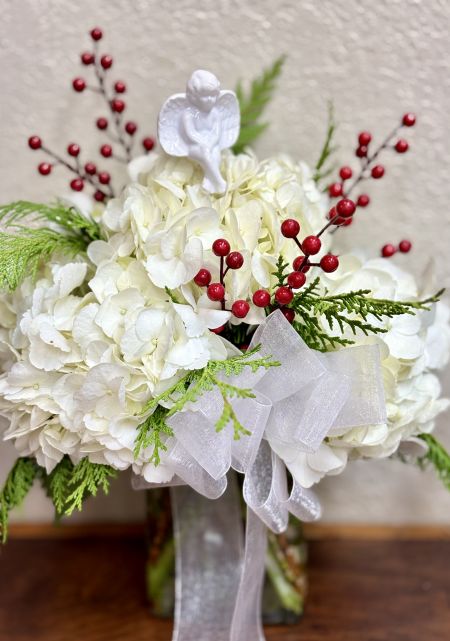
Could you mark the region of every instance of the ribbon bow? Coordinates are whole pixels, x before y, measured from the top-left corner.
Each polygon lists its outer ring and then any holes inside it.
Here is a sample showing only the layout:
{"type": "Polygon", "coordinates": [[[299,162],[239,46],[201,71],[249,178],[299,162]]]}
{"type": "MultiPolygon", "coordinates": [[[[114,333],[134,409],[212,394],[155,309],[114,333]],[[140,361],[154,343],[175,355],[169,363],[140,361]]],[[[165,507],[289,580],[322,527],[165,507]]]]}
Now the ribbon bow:
{"type": "MultiPolygon", "coordinates": [[[[290,512],[304,522],[320,519],[321,507],[314,493],[301,486],[293,476],[293,485],[289,494],[286,471],[302,453],[315,453],[326,436],[338,436],[353,427],[380,424],[386,421],[384,395],[380,372],[380,357],[377,345],[344,348],[336,352],[321,354],[309,348],[279,311],[275,311],[257,328],[250,347],[261,345],[261,354],[271,356],[280,362],[280,366],[253,372],[249,368],[229,382],[239,387],[252,389],[256,397],[232,399],[233,408],[239,420],[251,433],[236,441],[231,424],[217,434],[215,424],[223,409],[223,399],[218,391],[207,392],[190,408],[177,413],[167,421],[175,434],[167,443],[168,448],[164,462],[174,473],[172,496],[177,554],[176,607],[173,641],[264,641],[260,611],[266,547],[266,526],[278,534],[286,529],[290,512]],[[228,473],[232,469],[244,474],[243,496],[247,506],[245,549],[243,543],[239,497],[235,475],[228,473]]],[[[135,479],[134,488],[142,489],[156,486],[135,479]]]]}

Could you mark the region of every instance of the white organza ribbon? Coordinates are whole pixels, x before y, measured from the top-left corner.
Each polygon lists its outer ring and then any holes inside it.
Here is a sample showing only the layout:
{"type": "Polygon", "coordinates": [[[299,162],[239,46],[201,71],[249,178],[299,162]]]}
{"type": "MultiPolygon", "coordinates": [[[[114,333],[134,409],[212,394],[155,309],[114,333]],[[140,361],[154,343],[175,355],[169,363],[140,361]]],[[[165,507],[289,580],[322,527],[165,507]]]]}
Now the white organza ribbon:
{"type": "MultiPolygon", "coordinates": [[[[290,512],[303,521],[320,519],[321,507],[314,493],[302,487],[295,479],[289,493],[286,470],[301,454],[316,452],[325,437],[342,434],[350,428],[384,423],[386,419],[379,350],[375,345],[345,348],[333,353],[321,354],[308,347],[280,312],[276,311],[270,315],[255,333],[250,346],[262,345],[258,355],[269,355],[282,364],[267,370],[260,368],[254,373],[248,368],[228,382],[254,391],[255,398],[233,400],[233,408],[240,421],[252,434],[235,440],[231,424],[217,434],[215,424],[223,409],[223,401],[218,391],[207,392],[188,410],[177,413],[167,421],[175,434],[167,443],[168,449],[164,462],[173,472],[172,491],[177,557],[176,608],[173,641],[264,641],[260,610],[266,547],[266,526],[278,533],[286,529],[290,512]],[[247,507],[245,549],[242,556],[241,518],[234,474],[228,474],[231,469],[244,474],[243,494],[247,507]]],[[[134,483],[136,490],[152,487],[136,477],[134,483]]]]}

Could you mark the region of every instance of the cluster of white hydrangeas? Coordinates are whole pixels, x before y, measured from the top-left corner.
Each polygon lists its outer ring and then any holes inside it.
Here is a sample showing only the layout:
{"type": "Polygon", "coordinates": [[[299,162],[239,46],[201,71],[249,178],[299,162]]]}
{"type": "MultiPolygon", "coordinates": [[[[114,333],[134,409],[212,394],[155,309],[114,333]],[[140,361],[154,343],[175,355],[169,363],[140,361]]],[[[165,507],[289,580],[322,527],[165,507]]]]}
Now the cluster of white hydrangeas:
{"type": "MultiPolygon", "coordinates": [[[[448,408],[450,401],[441,397],[440,381],[434,372],[446,366],[450,357],[450,309],[445,303],[439,302],[429,311],[420,311],[413,315],[401,315],[378,323],[387,332],[367,337],[361,334],[356,337],[350,333],[346,336],[355,341],[356,345],[376,343],[380,346],[382,371],[388,419],[387,423],[363,428],[354,428],[337,437],[326,439],[315,454],[303,453],[289,467],[301,484],[308,487],[320,481],[324,476],[340,474],[345,468],[349,460],[360,458],[380,458],[392,456],[401,446],[414,442],[414,437],[422,433],[429,433],[434,429],[436,416],[448,408]]],[[[323,275],[322,280],[331,295],[363,289],[370,290],[375,298],[415,301],[436,291],[420,291],[413,276],[395,265],[392,261],[380,258],[365,261],[353,256],[342,256],[340,260],[340,268],[333,274],[323,275]]]]}
{"type": "MultiPolygon", "coordinates": [[[[0,295],[0,417],[5,429],[4,438],[12,440],[21,456],[34,456],[49,473],[66,453],[76,462],[84,456],[97,463],[107,463],[120,470],[133,466],[134,471],[156,481],[154,466],[148,462],[151,452],[143,451],[135,461],[133,451],[144,402],[189,370],[202,368],[212,359],[227,359],[227,344],[212,331],[230,320],[231,314],[209,299],[192,280],[201,267],[207,267],[218,281],[219,261],[210,250],[215,239],[224,238],[245,257],[243,269],[226,274],[226,309],[238,298],[249,300],[256,289],[270,286],[276,261],[280,253],[292,262],[299,251],[280,234],[281,220],[296,216],[305,235],[319,231],[326,217],[326,200],[317,189],[308,168],[283,157],[259,163],[255,156],[224,154],[224,172],[229,185],[226,194],[218,198],[201,189],[202,173],[189,161],[162,156],[135,162],[132,171],[140,175],[119,197],[109,202],[100,221],[106,239],[89,244],[86,260],[50,262],[34,284],[29,279],[12,294],[0,295]]],[[[263,309],[252,306],[245,322],[258,323],[265,317],[263,309]]]]}

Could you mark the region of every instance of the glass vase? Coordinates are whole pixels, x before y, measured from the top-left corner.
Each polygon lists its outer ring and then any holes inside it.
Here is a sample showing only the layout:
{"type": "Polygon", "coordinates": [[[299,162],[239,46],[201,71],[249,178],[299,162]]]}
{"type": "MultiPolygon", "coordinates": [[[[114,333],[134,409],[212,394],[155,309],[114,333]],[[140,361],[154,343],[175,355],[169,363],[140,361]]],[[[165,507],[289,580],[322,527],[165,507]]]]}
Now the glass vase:
{"type": "MultiPolygon", "coordinates": [[[[303,612],[307,588],[306,564],[307,550],[301,523],[297,520],[291,517],[287,531],[279,536],[269,532],[266,562],[266,572],[262,604],[263,608],[263,622],[270,624],[292,624],[298,622],[303,612]]],[[[170,492],[167,488],[147,490],[147,546],[146,579],[147,593],[152,615],[159,617],[169,618],[173,616],[175,593],[175,546],[173,534],[170,492]]]]}

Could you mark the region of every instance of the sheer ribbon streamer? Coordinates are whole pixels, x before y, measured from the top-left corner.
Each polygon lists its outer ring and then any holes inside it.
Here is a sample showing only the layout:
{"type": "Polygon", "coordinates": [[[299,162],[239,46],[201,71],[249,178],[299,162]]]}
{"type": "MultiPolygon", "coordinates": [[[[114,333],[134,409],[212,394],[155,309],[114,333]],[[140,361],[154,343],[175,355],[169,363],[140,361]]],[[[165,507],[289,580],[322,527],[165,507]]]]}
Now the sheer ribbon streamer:
{"type": "MultiPolygon", "coordinates": [[[[235,441],[231,424],[217,434],[215,424],[223,409],[223,400],[217,391],[206,392],[192,407],[176,414],[167,420],[175,435],[168,440],[164,466],[173,472],[172,493],[177,553],[176,608],[173,641],[264,641],[260,610],[266,547],[266,527],[279,534],[287,528],[289,512],[305,522],[320,518],[321,506],[314,493],[300,485],[295,478],[289,493],[286,470],[298,462],[299,457],[316,451],[326,436],[338,436],[351,428],[375,425],[386,422],[384,395],[380,371],[380,354],[376,345],[346,348],[333,353],[321,354],[308,347],[280,312],[270,314],[255,333],[250,347],[261,345],[260,354],[271,356],[282,364],[267,370],[260,368],[253,374],[249,367],[229,382],[253,390],[255,398],[233,400],[233,407],[240,421],[252,434],[235,441]],[[243,496],[247,505],[246,543],[243,549],[242,523],[235,475],[230,469],[244,474],[243,496]]],[[[139,490],[156,486],[135,477],[133,486],[139,490]]]]}

